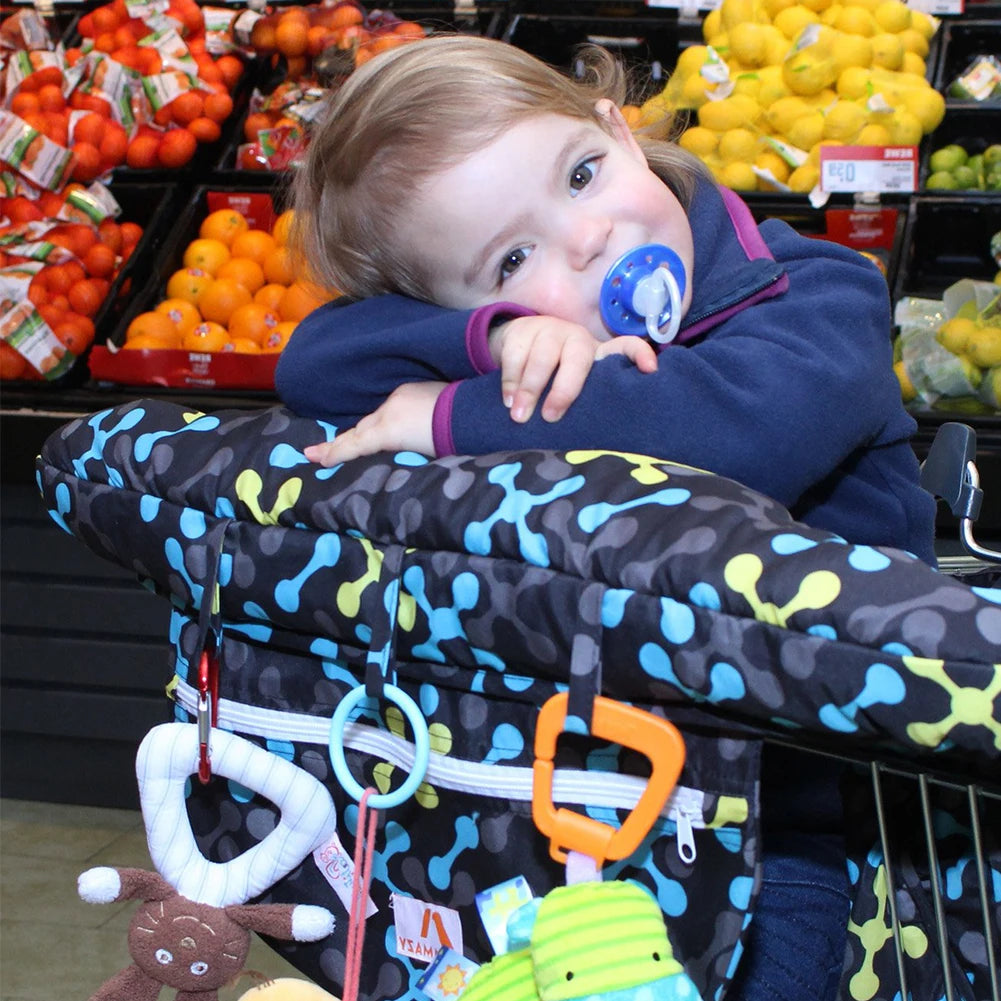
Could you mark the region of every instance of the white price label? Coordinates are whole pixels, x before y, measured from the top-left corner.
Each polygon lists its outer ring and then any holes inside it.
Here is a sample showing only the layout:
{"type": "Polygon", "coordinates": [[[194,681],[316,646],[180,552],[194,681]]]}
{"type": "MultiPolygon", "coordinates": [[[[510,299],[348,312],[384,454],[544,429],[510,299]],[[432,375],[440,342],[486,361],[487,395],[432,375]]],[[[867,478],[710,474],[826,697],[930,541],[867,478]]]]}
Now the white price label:
{"type": "Polygon", "coordinates": [[[931,15],[960,15],[964,13],[965,5],[964,0],[909,0],[907,6],[931,15]]]}
{"type": "Polygon", "coordinates": [[[906,193],[915,191],[917,187],[917,147],[845,146],[826,146],[821,148],[820,189],[825,192],[871,192],[906,193]]]}

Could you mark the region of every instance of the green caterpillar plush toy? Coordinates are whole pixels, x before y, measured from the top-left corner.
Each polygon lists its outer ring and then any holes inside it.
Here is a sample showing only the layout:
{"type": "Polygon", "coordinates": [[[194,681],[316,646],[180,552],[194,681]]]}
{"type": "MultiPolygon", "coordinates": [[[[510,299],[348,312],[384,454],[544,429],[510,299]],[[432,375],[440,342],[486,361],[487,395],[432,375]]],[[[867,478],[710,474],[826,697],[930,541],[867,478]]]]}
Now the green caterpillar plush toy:
{"type": "Polygon", "coordinates": [[[476,971],[460,1001],[648,1001],[700,1001],[696,988],[673,954],[660,908],[649,892],[636,883],[620,881],[578,883],[553,889],[539,903],[528,945],[500,955],[476,971]]]}

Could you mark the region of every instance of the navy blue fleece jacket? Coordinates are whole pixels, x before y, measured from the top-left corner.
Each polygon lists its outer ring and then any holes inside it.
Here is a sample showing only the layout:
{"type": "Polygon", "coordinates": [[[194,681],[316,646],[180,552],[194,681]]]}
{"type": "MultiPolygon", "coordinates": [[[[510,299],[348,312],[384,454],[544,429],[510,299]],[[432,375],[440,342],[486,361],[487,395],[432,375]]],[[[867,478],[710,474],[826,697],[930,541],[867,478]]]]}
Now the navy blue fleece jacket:
{"type": "Polygon", "coordinates": [[[295,412],[347,428],[372,411],[401,383],[431,379],[448,382],[434,413],[434,440],[438,454],[479,454],[523,448],[593,448],[638,452],[703,468],[739,481],[780,501],[801,521],[857,543],[900,547],[933,564],[934,501],[918,484],[918,464],[909,442],[916,425],[902,406],[891,358],[889,295],[884,278],[870,261],[846,247],[800,235],[779,219],[756,224],[745,204],[735,194],[701,180],[689,211],[695,246],[693,300],[677,342],[660,351],[657,372],[644,374],[618,355],[594,365],[579,397],[560,421],[548,424],[536,413],[525,425],[513,422],[501,399],[500,374],[490,357],[486,338],[492,319],[526,312],[509,304],[459,312],[391,294],[346,305],[327,304],[300,323],[279,361],[275,383],[282,400],[295,412]]]}

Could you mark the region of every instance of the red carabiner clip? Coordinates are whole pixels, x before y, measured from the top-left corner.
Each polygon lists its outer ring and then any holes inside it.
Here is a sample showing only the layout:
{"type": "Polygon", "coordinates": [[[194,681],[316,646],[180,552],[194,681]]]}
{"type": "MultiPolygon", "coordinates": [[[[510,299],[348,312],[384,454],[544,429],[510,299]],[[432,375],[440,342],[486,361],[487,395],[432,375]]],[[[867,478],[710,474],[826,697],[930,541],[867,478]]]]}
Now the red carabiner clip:
{"type": "Polygon", "coordinates": [[[211,729],[218,721],[218,661],[205,649],[199,661],[198,676],[198,699],[197,720],[199,744],[198,778],[203,785],[209,783],[211,776],[210,749],[209,745],[211,729]]]}

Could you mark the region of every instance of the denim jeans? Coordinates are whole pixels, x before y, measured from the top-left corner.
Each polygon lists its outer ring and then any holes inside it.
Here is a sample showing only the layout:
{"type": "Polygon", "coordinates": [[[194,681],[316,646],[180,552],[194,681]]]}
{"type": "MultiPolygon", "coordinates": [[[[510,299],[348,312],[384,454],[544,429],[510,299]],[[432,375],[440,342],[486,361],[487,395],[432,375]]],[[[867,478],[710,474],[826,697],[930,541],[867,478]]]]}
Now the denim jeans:
{"type": "Polygon", "coordinates": [[[835,1001],[845,955],[850,898],[844,842],[841,830],[841,801],[838,789],[839,765],[826,759],[783,751],[766,754],[762,777],[762,886],[736,975],[725,1001],[835,1001]]]}

